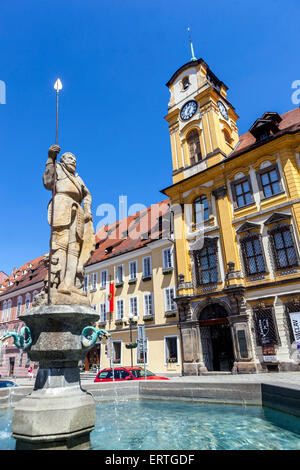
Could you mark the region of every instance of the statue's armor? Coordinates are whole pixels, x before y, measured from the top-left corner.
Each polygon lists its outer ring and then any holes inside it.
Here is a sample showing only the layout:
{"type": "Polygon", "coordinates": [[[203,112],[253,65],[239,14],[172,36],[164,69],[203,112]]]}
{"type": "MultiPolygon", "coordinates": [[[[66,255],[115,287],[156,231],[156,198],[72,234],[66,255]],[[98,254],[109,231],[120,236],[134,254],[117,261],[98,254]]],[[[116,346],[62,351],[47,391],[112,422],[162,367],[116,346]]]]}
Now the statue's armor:
{"type": "MultiPolygon", "coordinates": [[[[55,197],[55,206],[53,224],[53,229],[58,229],[69,228],[75,217],[76,221],[76,233],[79,239],[82,240],[84,231],[84,211],[81,205],[84,195],[88,196],[85,186],[81,178],[77,175],[71,174],[64,169],[61,163],[57,163],[57,175],[55,197]]],[[[51,200],[48,207],[48,223],[51,224],[52,200],[51,200]]]]}

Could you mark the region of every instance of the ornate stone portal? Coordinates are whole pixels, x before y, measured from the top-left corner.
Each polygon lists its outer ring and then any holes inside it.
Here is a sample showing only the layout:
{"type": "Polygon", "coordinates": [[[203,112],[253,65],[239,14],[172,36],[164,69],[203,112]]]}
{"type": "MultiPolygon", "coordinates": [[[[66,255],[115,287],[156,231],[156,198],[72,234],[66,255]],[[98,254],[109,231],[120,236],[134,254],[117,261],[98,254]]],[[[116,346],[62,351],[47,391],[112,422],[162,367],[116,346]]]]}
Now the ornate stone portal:
{"type": "Polygon", "coordinates": [[[49,206],[48,213],[49,219],[52,223],[52,248],[44,261],[50,265],[50,278],[46,279],[44,289],[36,298],[32,309],[21,314],[20,318],[26,325],[23,335],[30,334],[30,341],[25,337],[22,342],[30,360],[39,362],[39,368],[33,392],[20,401],[15,408],[12,429],[13,436],[17,440],[16,449],[80,449],[89,447],[89,434],[94,429],[95,417],[95,404],[93,396],[81,389],[78,361],[82,360],[95,343],[96,339],[109,336],[104,330],[97,330],[91,326],[100,318],[91,307],[86,293],[81,290],[83,282],[83,270],[94,249],[95,241],[91,211],[91,196],[83,182],[75,173],[76,163],[75,157],[68,153],[63,155],[60,162],[56,164],[56,157],[60,150],[59,146],[52,146],[49,150],[45,173],[43,179],[46,189],[53,189],[54,197],[49,206]],[[49,288],[51,295],[51,301],[49,305],[49,288]]]}

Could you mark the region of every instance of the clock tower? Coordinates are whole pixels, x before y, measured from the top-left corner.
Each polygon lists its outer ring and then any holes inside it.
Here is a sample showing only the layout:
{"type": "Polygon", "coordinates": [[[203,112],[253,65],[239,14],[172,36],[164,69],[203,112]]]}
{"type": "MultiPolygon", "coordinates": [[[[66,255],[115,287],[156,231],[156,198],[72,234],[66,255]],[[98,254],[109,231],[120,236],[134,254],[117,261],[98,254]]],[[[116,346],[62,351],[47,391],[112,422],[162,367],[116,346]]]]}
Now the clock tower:
{"type": "Polygon", "coordinates": [[[168,106],[168,113],[165,118],[169,123],[169,128],[171,143],[173,170],[173,183],[176,183],[208,168],[221,161],[232,152],[238,141],[238,131],[236,123],[238,117],[232,105],[227,99],[227,86],[218,79],[203,60],[194,58],[177,70],[166,84],[170,91],[171,96],[168,106]]]}

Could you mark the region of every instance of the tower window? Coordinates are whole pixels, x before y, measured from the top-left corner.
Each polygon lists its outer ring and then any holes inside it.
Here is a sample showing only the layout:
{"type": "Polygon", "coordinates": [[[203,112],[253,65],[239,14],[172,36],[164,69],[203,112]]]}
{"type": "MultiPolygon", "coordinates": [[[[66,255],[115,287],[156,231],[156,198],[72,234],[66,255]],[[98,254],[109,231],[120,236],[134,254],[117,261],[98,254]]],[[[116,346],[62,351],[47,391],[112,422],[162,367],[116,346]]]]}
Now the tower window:
{"type": "Polygon", "coordinates": [[[232,140],[231,137],[227,131],[224,131],[224,135],[226,143],[230,145],[232,140]]]}
{"type": "Polygon", "coordinates": [[[195,164],[196,163],[201,160],[201,149],[199,135],[197,131],[198,130],[194,130],[188,135],[187,139],[188,147],[189,148],[190,160],[191,165],[195,164]]]}

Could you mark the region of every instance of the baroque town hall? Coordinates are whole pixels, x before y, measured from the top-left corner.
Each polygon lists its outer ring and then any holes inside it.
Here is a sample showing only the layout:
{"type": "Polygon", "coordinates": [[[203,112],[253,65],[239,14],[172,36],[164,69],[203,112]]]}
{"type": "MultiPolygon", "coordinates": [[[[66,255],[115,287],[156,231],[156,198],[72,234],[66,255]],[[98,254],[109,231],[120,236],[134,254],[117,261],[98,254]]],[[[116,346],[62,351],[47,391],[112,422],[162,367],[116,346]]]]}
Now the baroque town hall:
{"type": "Polygon", "coordinates": [[[167,83],[171,94],[166,119],[169,123],[173,168],[173,184],[162,191],[174,207],[174,227],[176,243],[178,281],[176,302],[179,312],[179,327],[181,335],[184,374],[198,375],[207,371],[231,371],[239,373],[300,369],[295,335],[300,313],[299,239],[300,231],[300,109],[296,108],[282,115],[274,111],[267,111],[253,123],[248,132],[239,137],[237,126],[238,117],[233,106],[228,99],[226,85],[218,79],[202,59],[195,59],[179,68],[167,83]],[[199,243],[199,229],[204,223],[203,244],[199,243]]]}

